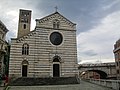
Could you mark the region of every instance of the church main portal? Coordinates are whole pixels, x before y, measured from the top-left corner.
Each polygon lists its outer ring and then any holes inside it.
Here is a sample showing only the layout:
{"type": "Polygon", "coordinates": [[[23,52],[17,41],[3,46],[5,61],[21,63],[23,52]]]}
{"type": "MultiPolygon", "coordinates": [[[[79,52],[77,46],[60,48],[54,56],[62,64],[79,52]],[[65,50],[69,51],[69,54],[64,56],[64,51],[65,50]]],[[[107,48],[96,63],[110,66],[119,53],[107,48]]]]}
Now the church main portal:
{"type": "Polygon", "coordinates": [[[27,77],[27,65],[22,65],[22,77],[27,77]]]}
{"type": "Polygon", "coordinates": [[[60,77],[60,69],[59,64],[53,64],[53,77],[60,77]]]}
{"type": "Polygon", "coordinates": [[[55,56],[53,59],[53,77],[60,77],[60,57],[59,56],[55,56]]]}

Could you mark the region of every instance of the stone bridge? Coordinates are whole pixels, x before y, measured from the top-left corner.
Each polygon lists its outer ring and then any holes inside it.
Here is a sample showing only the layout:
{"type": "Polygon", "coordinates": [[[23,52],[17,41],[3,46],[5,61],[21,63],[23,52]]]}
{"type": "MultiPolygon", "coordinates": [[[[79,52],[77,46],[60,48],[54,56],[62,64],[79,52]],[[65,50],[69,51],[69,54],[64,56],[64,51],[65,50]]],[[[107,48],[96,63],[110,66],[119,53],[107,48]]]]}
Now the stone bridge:
{"type": "Polygon", "coordinates": [[[83,74],[90,72],[95,72],[99,74],[100,75],[100,79],[112,78],[116,78],[116,70],[115,63],[113,62],[111,63],[107,63],[93,64],[80,64],[78,68],[79,70],[79,75],[81,76],[83,74]]]}

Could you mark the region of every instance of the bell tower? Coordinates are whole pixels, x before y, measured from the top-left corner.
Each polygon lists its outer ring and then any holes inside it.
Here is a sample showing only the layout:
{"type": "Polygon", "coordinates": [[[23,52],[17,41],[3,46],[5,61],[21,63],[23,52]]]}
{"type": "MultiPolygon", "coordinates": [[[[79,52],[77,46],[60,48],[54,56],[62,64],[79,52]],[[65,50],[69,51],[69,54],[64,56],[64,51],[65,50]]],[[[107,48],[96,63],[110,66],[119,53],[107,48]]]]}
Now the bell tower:
{"type": "Polygon", "coordinates": [[[21,37],[29,33],[30,32],[31,22],[31,10],[24,10],[20,9],[19,16],[18,29],[18,33],[17,38],[21,37]]]}

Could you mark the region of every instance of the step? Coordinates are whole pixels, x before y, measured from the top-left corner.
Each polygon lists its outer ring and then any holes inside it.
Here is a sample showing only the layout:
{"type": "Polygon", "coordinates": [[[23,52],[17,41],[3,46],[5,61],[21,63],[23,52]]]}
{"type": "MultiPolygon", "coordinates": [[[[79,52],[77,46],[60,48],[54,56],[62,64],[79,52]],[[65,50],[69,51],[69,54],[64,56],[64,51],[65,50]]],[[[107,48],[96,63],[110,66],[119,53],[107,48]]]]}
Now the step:
{"type": "Polygon", "coordinates": [[[78,84],[79,83],[76,77],[57,77],[43,78],[37,78],[25,77],[22,77],[18,78],[10,83],[9,85],[12,86],[29,86],[33,85],[31,86],[44,85],[61,85],[74,84],[78,84]]]}

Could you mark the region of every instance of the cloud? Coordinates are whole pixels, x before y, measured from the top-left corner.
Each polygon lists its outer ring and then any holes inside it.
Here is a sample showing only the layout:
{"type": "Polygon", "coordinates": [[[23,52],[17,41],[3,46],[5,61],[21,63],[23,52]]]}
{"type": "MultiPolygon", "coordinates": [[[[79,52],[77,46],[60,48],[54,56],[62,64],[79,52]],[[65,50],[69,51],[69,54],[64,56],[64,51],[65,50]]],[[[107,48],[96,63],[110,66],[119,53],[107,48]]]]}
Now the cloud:
{"type": "Polygon", "coordinates": [[[104,59],[108,59],[113,60],[114,56],[113,58],[113,46],[116,40],[119,39],[120,33],[119,35],[120,26],[119,28],[120,24],[119,22],[120,20],[120,11],[116,12],[115,12],[109,15],[102,19],[100,24],[96,26],[92,29],[86,32],[84,32],[80,33],[77,37],[78,49],[79,58],[80,57],[84,60],[87,59],[94,59],[92,58],[96,59],[101,56],[104,59]],[[84,52],[88,51],[89,52],[85,53],[84,52]],[[83,56],[80,56],[81,54],[83,56]],[[94,50],[94,54],[93,52],[94,50]]]}
{"type": "Polygon", "coordinates": [[[92,50],[88,50],[83,52],[81,52],[89,56],[94,56],[99,55],[92,50]]]}
{"type": "MultiPolygon", "coordinates": [[[[48,2],[48,0],[45,1],[41,0],[37,0],[34,2],[31,0],[9,0],[5,0],[0,3],[1,9],[0,13],[4,14],[1,16],[0,17],[2,17],[2,21],[5,22],[6,26],[8,26],[8,29],[14,33],[16,33],[12,36],[8,36],[11,37],[16,37],[18,23],[15,21],[18,21],[19,9],[28,9],[32,10],[32,27],[31,25],[32,29],[30,30],[33,30],[35,26],[35,21],[34,21],[36,18],[40,18],[45,16],[55,11],[54,8],[57,4],[58,8],[58,11],[62,12],[60,13],[62,14],[69,19],[74,22],[77,23],[77,36],[80,32],[84,32],[88,31],[96,25],[99,24],[101,18],[104,18],[99,16],[99,15],[104,16],[102,14],[106,13],[101,11],[103,6],[101,3],[103,2],[100,0],[87,1],[82,1],[76,0],[76,3],[75,1],[71,1],[68,5],[68,1],[63,0],[57,1],[58,0],[53,0],[48,2]],[[9,12],[11,15],[9,16],[5,14],[9,12]],[[13,25],[14,23],[14,26],[11,25],[11,21],[13,25]],[[98,12],[102,12],[100,14],[98,14],[98,12]],[[7,17],[9,18],[6,18],[7,17]]],[[[104,7],[106,5],[106,1],[105,3],[104,7]]],[[[112,2],[110,1],[109,1],[110,3],[112,2]]]]}
{"type": "MultiPolygon", "coordinates": [[[[17,1],[19,0],[3,0],[5,1],[1,1],[0,6],[0,14],[1,12],[0,17],[1,21],[5,24],[9,31],[7,34],[7,40],[11,38],[17,37],[18,23],[19,13],[19,9],[24,9],[33,10],[35,11],[33,12],[37,12],[35,8],[33,7],[38,4],[36,3],[38,2],[34,2],[31,0],[24,0],[26,1],[22,0],[17,1]]],[[[35,17],[32,16],[31,23],[31,30],[33,30],[35,26],[35,17]]],[[[34,13],[34,16],[37,16],[36,13],[34,13]]],[[[40,13],[39,17],[41,15],[40,13]]]]}
{"type": "Polygon", "coordinates": [[[32,16],[31,30],[33,30],[35,26],[35,19],[39,18],[38,19],[48,15],[54,12],[55,10],[54,8],[57,4],[58,8],[58,11],[64,16],[73,22],[77,24],[77,31],[78,55],[78,59],[83,61],[84,60],[93,60],[91,61],[97,60],[101,57],[102,60],[108,60],[108,59],[112,61],[114,57],[113,56],[113,51],[112,53],[113,47],[113,45],[115,42],[119,37],[119,33],[120,27],[119,29],[120,23],[119,25],[120,17],[120,0],[82,0],[70,1],[68,4],[68,1],[64,0],[39,0],[35,0],[33,3],[33,0],[0,0],[0,20],[6,25],[9,30],[9,31],[7,34],[7,39],[14,38],[17,36],[18,21],[19,13],[19,9],[25,9],[32,10],[32,16]]]}
{"type": "Polygon", "coordinates": [[[103,8],[104,10],[111,9],[111,8],[119,3],[120,3],[120,1],[118,0],[113,0],[111,4],[109,1],[109,4],[104,6],[103,8]]]}

